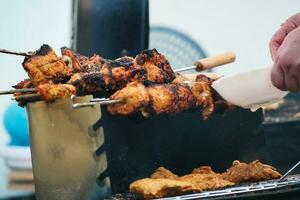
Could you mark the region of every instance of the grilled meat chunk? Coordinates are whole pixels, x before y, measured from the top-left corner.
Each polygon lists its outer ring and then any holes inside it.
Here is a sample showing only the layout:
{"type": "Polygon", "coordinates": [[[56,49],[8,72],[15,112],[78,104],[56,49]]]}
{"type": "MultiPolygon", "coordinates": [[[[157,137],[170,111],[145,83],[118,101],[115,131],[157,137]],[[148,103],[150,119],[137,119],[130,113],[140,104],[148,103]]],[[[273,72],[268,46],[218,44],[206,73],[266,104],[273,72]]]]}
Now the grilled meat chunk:
{"type": "Polygon", "coordinates": [[[248,164],[244,163],[240,163],[239,161],[234,161],[233,166],[224,173],[223,174],[217,173],[212,170],[210,166],[202,166],[194,169],[191,174],[185,175],[180,177],[174,174],[170,171],[162,167],[158,168],[151,176],[151,178],[146,178],[136,181],[130,185],[130,191],[135,194],[140,198],[144,199],[148,199],[168,197],[202,191],[219,189],[241,183],[242,182],[250,182],[263,181],[278,178],[282,176],[277,172],[275,168],[263,164],[258,161],[254,161],[248,164]]]}
{"type": "Polygon", "coordinates": [[[166,179],[177,180],[179,178],[178,175],[177,175],[173,173],[167,169],[163,167],[159,167],[159,168],[155,170],[155,171],[151,176],[152,179],[166,179]]]}
{"type": "Polygon", "coordinates": [[[188,194],[186,193],[200,192],[200,190],[195,189],[193,184],[187,182],[175,180],[167,179],[154,179],[146,178],[144,179],[138,180],[134,182],[130,185],[130,192],[135,194],[138,198],[147,200],[150,199],[155,199],[159,198],[175,196],[179,195],[188,194]]]}
{"type": "Polygon", "coordinates": [[[58,85],[50,84],[41,84],[43,85],[39,85],[37,88],[38,93],[41,94],[41,95],[45,101],[52,101],[57,99],[61,99],[69,97],[72,95],[76,95],[76,91],[75,87],[69,84],[56,84],[58,85]]]}
{"type": "MultiPolygon", "coordinates": [[[[144,90],[148,91],[150,101],[149,103],[147,98],[146,102],[149,104],[143,104],[143,107],[138,107],[138,110],[134,111],[133,110],[127,114],[131,114],[136,112],[140,110],[145,117],[152,113],[159,114],[175,114],[185,110],[192,109],[198,107],[207,109],[207,105],[213,106],[213,101],[212,97],[207,95],[210,95],[210,89],[208,85],[204,82],[197,82],[197,85],[191,89],[187,86],[180,84],[158,84],[149,86],[145,88],[138,87],[134,88],[135,92],[126,92],[132,90],[129,85],[122,89],[116,93],[118,99],[127,99],[131,96],[130,98],[140,99],[141,97],[146,98],[146,93],[144,90]],[[198,85],[201,84],[200,87],[198,85]]],[[[120,111],[119,113],[117,109],[113,109],[115,110],[110,114],[117,114],[126,115],[127,112],[120,111]]],[[[121,105],[113,105],[110,107],[115,108],[120,107],[121,105]]],[[[213,112],[213,107],[212,108],[211,112],[213,112]]],[[[206,118],[209,116],[207,114],[206,118]]]]}
{"type": "Polygon", "coordinates": [[[202,173],[198,173],[194,174],[191,174],[180,177],[179,180],[182,181],[190,183],[194,185],[194,187],[201,191],[211,190],[220,189],[226,187],[235,185],[234,184],[234,183],[229,181],[222,178],[220,174],[214,173],[208,173],[200,174],[202,173]]]}
{"type": "Polygon", "coordinates": [[[84,56],[81,55],[66,47],[62,47],[61,49],[61,53],[63,57],[67,57],[70,58],[71,65],[73,70],[73,72],[82,72],[83,70],[82,71],[83,66],[87,66],[87,63],[89,59],[88,57],[84,56]]]}
{"type": "Polygon", "coordinates": [[[104,59],[101,56],[97,55],[93,55],[93,56],[89,58],[85,56],[83,56],[77,53],[66,47],[62,47],[61,49],[61,53],[63,56],[70,66],[72,66],[72,72],[74,73],[83,72],[88,73],[95,72],[99,72],[103,63],[104,63],[104,59]]]}
{"type": "Polygon", "coordinates": [[[210,166],[203,166],[193,169],[192,173],[181,177],[178,179],[184,181],[191,183],[195,184],[194,185],[197,189],[206,190],[211,190],[218,189],[234,185],[234,183],[227,180],[223,179],[219,173],[215,173],[211,168],[210,166]]]}
{"type": "Polygon", "coordinates": [[[24,80],[20,82],[13,86],[13,88],[18,89],[22,89],[29,88],[33,87],[33,85],[30,79],[24,79],[24,80]]]}
{"type": "Polygon", "coordinates": [[[211,89],[210,84],[205,81],[197,81],[192,85],[191,90],[196,99],[196,105],[197,107],[201,106],[203,107],[202,112],[202,117],[203,119],[207,119],[213,112],[214,110],[214,106],[211,89]]]}
{"type": "Polygon", "coordinates": [[[176,73],[176,78],[171,82],[175,84],[180,84],[186,86],[187,84],[187,82],[191,82],[192,81],[183,75],[178,73],[176,73]]]}
{"type": "Polygon", "coordinates": [[[34,55],[29,57],[26,57],[23,63],[23,66],[25,70],[28,74],[30,78],[32,83],[35,87],[41,84],[48,83],[55,83],[64,82],[70,78],[71,74],[71,69],[67,67],[67,66],[63,60],[57,56],[51,47],[47,45],[42,45],[40,49],[36,51],[34,55]]]}
{"type": "Polygon", "coordinates": [[[174,114],[178,113],[185,110],[192,109],[196,107],[196,98],[193,94],[191,90],[188,86],[185,86],[180,84],[176,84],[178,96],[178,102],[176,106],[175,107],[174,114]]]}
{"type": "Polygon", "coordinates": [[[176,78],[175,74],[172,69],[168,61],[165,57],[165,56],[159,53],[156,49],[151,49],[153,50],[145,50],[140,53],[142,54],[137,55],[135,59],[136,63],[140,65],[144,66],[147,72],[147,80],[156,83],[169,83],[174,79],[176,78]]]}
{"type": "Polygon", "coordinates": [[[222,188],[234,185],[232,182],[222,179],[221,175],[214,172],[210,169],[209,171],[208,168],[204,169],[206,167],[201,167],[201,171],[198,170],[198,173],[191,174],[179,177],[168,170],[160,166],[151,176],[151,178],[147,178],[136,181],[130,185],[130,192],[136,194],[139,198],[146,199],[169,197],[177,195],[181,195],[189,193],[200,192],[205,190],[209,190],[222,188]]]}
{"type": "Polygon", "coordinates": [[[151,111],[152,111],[156,114],[167,114],[174,113],[175,111],[176,106],[178,103],[179,98],[177,90],[177,86],[173,84],[164,84],[162,85],[154,85],[147,88],[150,97],[150,101],[151,111]]]}
{"type": "Polygon", "coordinates": [[[241,162],[237,160],[233,162],[232,167],[231,167],[224,173],[222,175],[223,178],[237,184],[243,182],[254,182],[268,180],[273,179],[277,179],[281,177],[281,174],[274,167],[267,165],[263,164],[257,160],[250,162],[249,164],[241,162]]]}
{"type": "Polygon", "coordinates": [[[193,169],[192,174],[216,174],[212,169],[210,166],[201,166],[197,168],[195,168],[193,169]]]}
{"type": "Polygon", "coordinates": [[[121,90],[118,91],[111,96],[110,99],[114,100],[118,99],[122,99],[126,102],[124,103],[120,103],[108,105],[107,109],[108,109],[109,113],[115,115],[113,114],[129,115],[134,113],[138,111],[142,108],[149,105],[150,98],[147,90],[144,85],[138,82],[131,82],[133,83],[129,83],[126,87],[121,90]]]}
{"type": "Polygon", "coordinates": [[[77,73],[72,76],[69,83],[75,85],[78,90],[78,95],[83,95],[93,93],[98,93],[98,95],[109,95],[120,89],[125,88],[126,84],[134,81],[143,82],[145,81],[145,70],[140,66],[134,65],[133,58],[129,57],[123,57],[113,61],[109,60],[105,61],[98,72],[82,73],[77,73]]]}

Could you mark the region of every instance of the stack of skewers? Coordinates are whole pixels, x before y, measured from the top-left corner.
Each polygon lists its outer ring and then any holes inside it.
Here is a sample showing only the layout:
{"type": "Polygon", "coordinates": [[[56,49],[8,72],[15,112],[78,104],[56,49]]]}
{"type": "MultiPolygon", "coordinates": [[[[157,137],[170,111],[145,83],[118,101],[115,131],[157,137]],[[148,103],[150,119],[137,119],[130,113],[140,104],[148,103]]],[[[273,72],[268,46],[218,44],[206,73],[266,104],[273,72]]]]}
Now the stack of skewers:
{"type": "Polygon", "coordinates": [[[211,84],[218,77],[210,77],[203,74],[199,74],[192,80],[178,73],[179,72],[194,69],[200,71],[235,61],[235,55],[229,52],[224,54],[200,60],[195,62],[195,66],[185,68],[175,71],[173,71],[167,59],[155,49],[143,51],[134,58],[126,56],[113,60],[105,59],[98,55],[94,55],[90,57],[83,56],[65,47],[61,48],[61,57],[58,56],[50,46],[43,44],[38,51],[26,53],[4,50],[0,50],[0,52],[24,56],[26,56],[22,64],[24,69],[28,73],[28,78],[16,84],[13,90],[5,91],[0,92],[0,94],[13,94],[13,100],[18,101],[19,105],[23,106],[30,102],[42,100],[48,102],[73,96],[92,95],[97,98],[93,99],[93,103],[97,102],[102,105],[106,105],[110,114],[115,115],[131,115],[135,113],[140,113],[144,116],[149,116],[149,114],[175,114],[188,109],[200,109],[203,119],[207,119],[215,110],[225,110],[231,106],[226,102],[212,89],[211,84]]]}

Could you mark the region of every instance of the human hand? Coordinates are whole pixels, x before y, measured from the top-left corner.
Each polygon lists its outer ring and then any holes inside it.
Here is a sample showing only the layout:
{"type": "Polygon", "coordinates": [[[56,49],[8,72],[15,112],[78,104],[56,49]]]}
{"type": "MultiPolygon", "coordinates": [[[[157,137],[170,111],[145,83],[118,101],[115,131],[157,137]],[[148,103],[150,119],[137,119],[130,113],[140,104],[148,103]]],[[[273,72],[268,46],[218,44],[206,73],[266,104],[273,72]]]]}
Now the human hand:
{"type": "Polygon", "coordinates": [[[269,44],[270,49],[272,58],[273,60],[275,59],[278,48],[281,46],[286,36],[293,30],[300,26],[300,13],[294,15],[288,19],[282,24],[280,29],[273,35],[269,44]]]}
{"type": "Polygon", "coordinates": [[[286,34],[286,32],[282,32],[276,36],[278,40],[272,40],[274,41],[278,41],[273,43],[273,49],[271,49],[272,56],[274,63],[271,74],[271,78],[273,85],[282,90],[287,91],[296,92],[300,90],[300,27],[291,30],[286,34]],[[285,33],[284,40],[282,37],[281,33],[285,33]]]}

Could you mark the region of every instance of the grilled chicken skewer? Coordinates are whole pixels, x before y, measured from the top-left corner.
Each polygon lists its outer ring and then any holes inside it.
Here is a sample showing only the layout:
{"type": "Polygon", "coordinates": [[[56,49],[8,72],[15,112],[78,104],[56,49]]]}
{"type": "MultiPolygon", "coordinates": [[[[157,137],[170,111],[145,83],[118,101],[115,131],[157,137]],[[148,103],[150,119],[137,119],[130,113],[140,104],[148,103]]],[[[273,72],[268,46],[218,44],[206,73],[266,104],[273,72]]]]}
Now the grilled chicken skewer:
{"type": "Polygon", "coordinates": [[[110,114],[117,115],[130,115],[139,112],[145,116],[147,116],[151,113],[160,114],[175,114],[185,110],[196,108],[201,108],[202,112],[202,117],[206,119],[216,110],[220,109],[226,110],[230,106],[217,95],[211,87],[212,80],[204,75],[198,75],[195,82],[189,86],[184,83],[183,80],[175,80],[169,84],[160,84],[145,86],[143,84],[136,82],[129,83],[126,87],[118,91],[111,96],[110,99],[122,99],[127,102],[124,104],[116,104],[108,105],[108,110],[110,114]]]}
{"type": "MultiPolygon", "coordinates": [[[[26,56],[23,66],[30,79],[26,79],[14,86],[18,90],[8,91],[4,91],[3,94],[16,92],[14,99],[22,102],[34,98],[41,98],[46,101],[64,98],[77,94],[77,95],[96,94],[101,97],[110,96],[110,99],[100,100],[101,105],[108,105],[108,109],[111,114],[129,115],[136,112],[140,112],[144,115],[149,115],[149,113],[162,114],[174,114],[187,109],[198,107],[202,108],[203,118],[207,118],[214,110],[214,104],[213,91],[210,86],[211,82],[205,79],[197,81],[190,88],[176,79],[176,75],[172,69],[167,59],[155,49],[143,51],[134,58],[130,57],[124,57],[114,60],[107,60],[97,55],[95,55],[89,58],[78,54],[70,49],[64,47],[61,49],[62,57],[57,56],[51,47],[47,45],[42,45],[40,49],[30,54],[17,54],[26,56]],[[20,93],[34,92],[36,87],[37,94],[30,94],[20,95],[20,93]]],[[[227,63],[233,61],[236,56],[232,53],[225,54],[205,59],[196,63],[198,70],[227,63]]],[[[90,105],[97,102],[91,102],[85,105],[90,105]]]]}

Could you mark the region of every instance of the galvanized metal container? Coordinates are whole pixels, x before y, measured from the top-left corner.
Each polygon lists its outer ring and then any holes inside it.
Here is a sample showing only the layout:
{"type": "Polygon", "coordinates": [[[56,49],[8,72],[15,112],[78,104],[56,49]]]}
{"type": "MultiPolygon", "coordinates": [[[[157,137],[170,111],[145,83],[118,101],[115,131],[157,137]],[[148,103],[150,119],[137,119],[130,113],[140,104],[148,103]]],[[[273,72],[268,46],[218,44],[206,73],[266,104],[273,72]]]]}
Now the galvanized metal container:
{"type": "MultiPolygon", "coordinates": [[[[31,150],[36,193],[37,200],[91,200],[98,199],[103,186],[109,187],[109,178],[103,179],[103,182],[99,182],[98,176],[107,168],[106,156],[105,151],[99,155],[96,155],[96,151],[104,142],[103,132],[101,128],[95,130],[92,128],[95,122],[101,118],[101,111],[99,105],[77,109],[72,109],[72,99],[67,99],[63,100],[58,100],[52,103],[47,103],[40,101],[27,104],[27,108],[29,123],[31,142],[31,150]]],[[[76,98],[75,102],[88,102],[93,96],[86,96],[84,97],[76,98]]]]}

